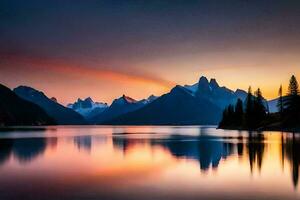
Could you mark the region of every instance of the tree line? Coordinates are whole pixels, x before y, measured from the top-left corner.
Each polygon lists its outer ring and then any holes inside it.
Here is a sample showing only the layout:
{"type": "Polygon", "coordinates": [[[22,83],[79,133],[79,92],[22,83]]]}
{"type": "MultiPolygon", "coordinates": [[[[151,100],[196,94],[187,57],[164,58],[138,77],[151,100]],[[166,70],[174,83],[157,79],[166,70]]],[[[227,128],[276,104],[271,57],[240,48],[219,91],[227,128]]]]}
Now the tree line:
{"type": "Polygon", "coordinates": [[[251,86],[249,87],[247,96],[244,102],[240,99],[238,99],[235,105],[230,105],[225,108],[223,112],[223,116],[219,126],[221,128],[243,129],[254,130],[259,128],[263,128],[267,127],[280,129],[287,128],[300,128],[300,99],[299,86],[296,78],[294,75],[290,78],[287,95],[283,96],[282,85],[280,87],[278,93],[279,97],[277,103],[278,113],[270,113],[268,110],[268,106],[267,102],[263,96],[261,91],[259,87],[253,94],[252,91],[251,86]]]}

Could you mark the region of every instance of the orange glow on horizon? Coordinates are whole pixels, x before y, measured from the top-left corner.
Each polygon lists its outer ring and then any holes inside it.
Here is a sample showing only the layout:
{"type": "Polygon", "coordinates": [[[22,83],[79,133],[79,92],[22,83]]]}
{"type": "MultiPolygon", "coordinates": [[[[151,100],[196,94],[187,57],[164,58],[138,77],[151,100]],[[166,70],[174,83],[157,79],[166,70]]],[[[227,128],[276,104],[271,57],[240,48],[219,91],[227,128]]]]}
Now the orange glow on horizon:
{"type": "MultiPolygon", "coordinates": [[[[34,87],[45,92],[47,96],[56,98],[65,105],[76,100],[78,98],[85,98],[90,96],[95,100],[109,103],[123,94],[130,96],[136,99],[142,99],[152,94],[159,95],[169,92],[171,88],[178,84],[180,85],[196,83],[201,75],[210,78],[216,78],[220,86],[225,86],[231,90],[242,89],[247,91],[248,87],[251,86],[253,91],[260,87],[265,98],[270,99],[276,98],[280,84],[283,84],[283,94],[287,92],[288,81],[291,74],[295,74],[299,78],[300,72],[291,67],[284,68],[288,72],[284,74],[279,67],[285,61],[291,60],[296,63],[298,61],[288,57],[284,59],[277,65],[274,60],[266,65],[275,67],[272,70],[272,76],[266,76],[268,72],[264,69],[250,63],[244,67],[235,67],[242,64],[242,59],[235,63],[230,64],[231,57],[228,58],[224,55],[219,55],[219,60],[214,59],[212,55],[208,57],[211,63],[199,63],[204,66],[217,66],[214,68],[192,68],[187,71],[192,65],[196,65],[198,61],[192,58],[182,58],[181,62],[177,63],[173,60],[167,59],[155,62],[132,64],[133,68],[128,69],[124,66],[125,71],[107,68],[97,63],[91,64],[79,64],[74,61],[44,58],[14,54],[0,54],[2,60],[1,69],[3,69],[4,74],[2,78],[6,78],[10,82],[9,87],[15,87],[22,84],[34,87]],[[155,73],[151,74],[136,70],[140,66],[144,66],[145,69],[150,69],[155,73]],[[174,67],[174,71],[169,68],[157,68],[157,66],[168,66],[168,61],[170,67],[174,67]],[[184,66],[184,59],[190,60],[186,63],[187,69],[179,66],[184,66]],[[13,70],[12,65],[17,66],[13,70]],[[154,74],[162,74],[158,77],[154,74]],[[173,82],[168,80],[175,80],[173,82]]],[[[245,58],[245,62],[253,57],[245,58]]],[[[296,64],[290,64],[287,66],[296,66],[296,64]]]]}

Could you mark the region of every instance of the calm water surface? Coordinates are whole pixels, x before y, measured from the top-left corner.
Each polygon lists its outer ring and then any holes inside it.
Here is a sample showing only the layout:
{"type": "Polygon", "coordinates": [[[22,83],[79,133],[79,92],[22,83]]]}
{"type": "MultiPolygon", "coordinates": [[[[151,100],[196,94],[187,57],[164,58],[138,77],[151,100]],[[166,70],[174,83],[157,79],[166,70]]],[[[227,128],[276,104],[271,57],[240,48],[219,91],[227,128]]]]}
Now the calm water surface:
{"type": "Polygon", "coordinates": [[[252,133],[246,132],[217,130],[213,127],[114,127],[81,126],[77,127],[45,127],[45,130],[30,130],[8,131],[0,133],[0,199],[132,199],[276,199],[300,199],[299,178],[300,152],[300,136],[289,133],[273,132],[252,133]]]}

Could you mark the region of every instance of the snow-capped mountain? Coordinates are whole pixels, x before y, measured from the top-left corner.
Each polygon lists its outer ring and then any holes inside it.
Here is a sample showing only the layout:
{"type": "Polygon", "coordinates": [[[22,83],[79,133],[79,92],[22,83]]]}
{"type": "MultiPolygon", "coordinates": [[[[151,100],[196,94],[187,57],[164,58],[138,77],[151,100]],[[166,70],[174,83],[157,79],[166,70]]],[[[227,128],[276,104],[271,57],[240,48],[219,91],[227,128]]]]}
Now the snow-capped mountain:
{"type": "Polygon", "coordinates": [[[79,98],[76,102],[72,104],[68,104],[67,108],[68,107],[74,110],[82,115],[87,118],[90,118],[92,114],[93,116],[100,113],[104,111],[108,106],[106,103],[96,102],[93,101],[92,98],[89,97],[83,100],[79,98]]]}

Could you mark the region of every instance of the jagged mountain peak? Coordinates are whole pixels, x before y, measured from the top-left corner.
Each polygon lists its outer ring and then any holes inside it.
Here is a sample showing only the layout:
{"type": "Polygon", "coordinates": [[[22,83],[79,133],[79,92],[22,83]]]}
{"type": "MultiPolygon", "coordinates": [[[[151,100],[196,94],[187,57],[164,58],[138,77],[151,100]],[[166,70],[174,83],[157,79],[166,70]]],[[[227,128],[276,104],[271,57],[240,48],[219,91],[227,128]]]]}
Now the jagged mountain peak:
{"type": "Polygon", "coordinates": [[[91,97],[88,97],[84,99],[79,98],[78,97],[77,102],[74,103],[94,103],[94,102],[91,97]]]}
{"type": "Polygon", "coordinates": [[[116,99],[113,101],[112,105],[115,104],[120,104],[118,105],[123,104],[130,104],[138,102],[134,99],[130,97],[125,95],[124,93],[120,98],[116,99]]]}
{"type": "Polygon", "coordinates": [[[220,87],[215,78],[212,78],[209,83],[212,88],[219,88],[220,87]]]}
{"type": "Polygon", "coordinates": [[[84,109],[88,108],[103,107],[107,107],[107,103],[98,102],[94,102],[91,97],[88,97],[83,100],[81,98],[77,98],[79,99],[74,103],[72,104],[68,104],[68,107],[73,109],[76,110],[81,109],[79,108],[84,109]]]}
{"type": "Polygon", "coordinates": [[[198,83],[200,86],[200,84],[203,85],[208,85],[209,84],[208,80],[205,76],[201,76],[198,83]]]}
{"type": "Polygon", "coordinates": [[[94,102],[91,97],[87,97],[84,101],[88,101],[93,103],[94,102]]]}
{"type": "Polygon", "coordinates": [[[208,79],[206,77],[202,76],[201,76],[198,83],[198,87],[196,92],[198,96],[199,95],[211,93],[212,88],[211,87],[209,84],[208,79]]]}
{"type": "Polygon", "coordinates": [[[138,102],[134,99],[130,97],[125,95],[124,93],[122,97],[127,103],[135,103],[138,102]]]}

